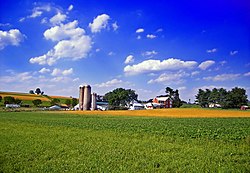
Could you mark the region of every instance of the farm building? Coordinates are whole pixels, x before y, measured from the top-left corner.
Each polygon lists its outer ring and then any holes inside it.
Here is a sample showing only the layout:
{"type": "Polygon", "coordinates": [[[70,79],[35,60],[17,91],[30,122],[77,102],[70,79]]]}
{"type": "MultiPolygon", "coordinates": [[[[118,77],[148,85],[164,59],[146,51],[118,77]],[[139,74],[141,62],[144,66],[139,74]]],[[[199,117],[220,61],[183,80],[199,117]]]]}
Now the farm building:
{"type": "Polygon", "coordinates": [[[161,96],[157,96],[157,97],[153,99],[153,103],[157,103],[160,104],[165,108],[172,108],[172,99],[171,98],[166,96],[162,97],[161,96]]]}

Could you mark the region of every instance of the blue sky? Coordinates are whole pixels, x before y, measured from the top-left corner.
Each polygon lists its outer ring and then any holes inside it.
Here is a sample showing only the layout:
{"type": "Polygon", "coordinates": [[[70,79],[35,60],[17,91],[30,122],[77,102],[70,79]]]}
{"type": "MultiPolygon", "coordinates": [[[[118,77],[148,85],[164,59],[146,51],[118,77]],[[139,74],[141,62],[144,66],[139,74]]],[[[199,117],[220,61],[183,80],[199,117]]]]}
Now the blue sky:
{"type": "Polygon", "coordinates": [[[233,87],[245,87],[249,96],[250,92],[250,6],[248,0],[215,1],[175,0],[165,1],[161,0],[149,1],[123,1],[113,0],[107,1],[87,0],[79,1],[75,0],[71,1],[61,0],[53,1],[35,1],[25,0],[1,2],[0,11],[0,91],[9,91],[27,92],[39,86],[47,95],[58,95],[78,97],[78,86],[84,84],[91,84],[93,93],[104,94],[118,87],[134,89],[141,100],[147,100],[158,95],[164,94],[165,88],[169,86],[180,91],[180,97],[185,100],[191,99],[193,101],[199,88],[225,88],[229,90],[233,87]]]}

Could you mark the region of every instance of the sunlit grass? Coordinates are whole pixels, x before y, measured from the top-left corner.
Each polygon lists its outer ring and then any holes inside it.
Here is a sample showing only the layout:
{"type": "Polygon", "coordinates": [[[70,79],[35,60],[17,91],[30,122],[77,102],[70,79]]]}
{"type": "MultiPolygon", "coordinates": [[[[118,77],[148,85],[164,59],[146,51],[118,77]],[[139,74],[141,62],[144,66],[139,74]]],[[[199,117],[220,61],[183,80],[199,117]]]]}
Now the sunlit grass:
{"type": "Polygon", "coordinates": [[[250,160],[250,118],[170,118],[125,116],[85,115],[64,114],[40,112],[0,112],[0,172],[108,172],[249,172],[250,168],[249,164],[250,160]]]}

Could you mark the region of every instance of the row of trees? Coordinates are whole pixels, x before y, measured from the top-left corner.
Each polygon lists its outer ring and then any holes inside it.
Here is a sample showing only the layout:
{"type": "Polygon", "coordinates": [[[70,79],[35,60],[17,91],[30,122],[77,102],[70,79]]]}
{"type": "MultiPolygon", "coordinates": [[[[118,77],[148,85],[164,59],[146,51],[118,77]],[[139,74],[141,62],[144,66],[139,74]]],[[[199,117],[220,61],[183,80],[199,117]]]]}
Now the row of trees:
{"type": "MultiPolygon", "coordinates": [[[[3,99],[5,105],[6,104],[21,104],[22,102],[23,101],[17,98],[15,98],[11,96],[7,96],[3,98],[2,97],[1,95],[0,97],[0,103],[3,99]]],[[[78,100],[75,98],[71,98],[73,99],[66,99],[64,103],[68,106],[71,107],[73,107],[78,104],[78,100]]],[[[57,98],[55,98],[50,101],[51,106],[52,105],[59,105],[61,104],[61,100],[57,98]]],[[[41,99],[36,99],[32,101],[33,105],[37,107],[41,105],[43,104],[41,103],[43,103],[41,99]]]]}
{"type": "MultiPolygon", "coordinates": [[[[73,99],[69,99],[65,100],[64,104],[65,103],[68,107],[73,107],[78,104],[78,100],[75,98],[71,98],[73,99]]],[[[59,105],[61,104],[61,100],[57,98],[55,98],[51,100],[50,104],[53,105],[59,105]]],[[[38,99],[34,100],[31,102],[37,107],[41,105],[42,104],[42,100],[38,99]]]]}
{"type": "MultiPolygon", "coordinates": [[[[114,90],[105,94],[103,99],[108,101],[111,108],[120,108],[128,105],[130,102],[135,101],[141,102],[139,101],[138,100],[138,96],[135,92],[134,90],[128,89],[118,88],[114,90]]],[[[172,88],[168,87],[166,87],[166,91],[165,89],[166,95],[160,95],[162,96],[166,96],[170,97],[171,100],[172,98],[173,103],[173,107],[180,107],[182,104],[182,102],[179,96],[179,91],[177,90],[173,90],[172,88]]]]}
{"type": "Polygon", "coordinates": [[[40,88],[36,88],[35,92],[34,90],[30,90],[29,93],[30,94],[34,94],[41,95],[39,94],[44,95],[44,91],[40,91],[42,90],[40,88]]]}
{"type": "Polygon", "coordinates": [[[224,108],[238,108],[242,106],[243,105],[247,105],[248,99],[247,101],[246,89],[236,87],[231,90],[227,91],[226,89],[222,88],[219,89],[215,88],[211,90],[207,89],[204,90],[200,89],[199,88],[198,93],[196,96],[197,101],[200,106],[203,107],[208,107],[210,103],[215,104],[219,104],[224,108]]]}
{"type": "Polygon", "coordinates": [[[138,96],[135,92],[134,90],[128,89],[127,90],[122,88],[118,88],[114,90],[105,94],[104,96],[104,100],[107,100],[112,109],[121,109],[119,108],[123,107],[133,101],[137,101],[138,100],[138,96]]]}
{"type": "Polygon", "coordinates": [[[17,98],[15,99],[16,98],[9,96],[5,96],[7,97],[2,98],[2,96],[0,96],[0,101],[1,103],[2,99],[4,100],[4,104],[21,104],[22,102],[23,101],[17,98]]]}

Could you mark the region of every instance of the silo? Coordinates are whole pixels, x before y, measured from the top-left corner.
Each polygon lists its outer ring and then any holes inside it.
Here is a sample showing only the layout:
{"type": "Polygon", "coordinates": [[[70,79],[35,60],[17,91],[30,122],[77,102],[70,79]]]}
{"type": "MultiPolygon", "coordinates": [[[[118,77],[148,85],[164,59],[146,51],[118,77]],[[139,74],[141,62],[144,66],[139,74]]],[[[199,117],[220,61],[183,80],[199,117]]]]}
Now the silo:
{"type": "Polygon", "coordinates": [[[94,93],[92,94],[91,105],[91,110],[96,110],[97,109],[96,100],[96,95],[98,94],[94,93]]]}
{"type": "Polygon", "coordinates": [[[84,94],[83,101],[84,99],[83,104],[83,110],[90,110],[91,104],[91,87],[89,85],[85,85],[83,88],[84,92],[84,94]]]}
{"type": "Polygon", "coordinates": [[[83,110],[84,94],[84,89],[82,85],[80,85],[79,88],[79,110],[83,110]]]}

